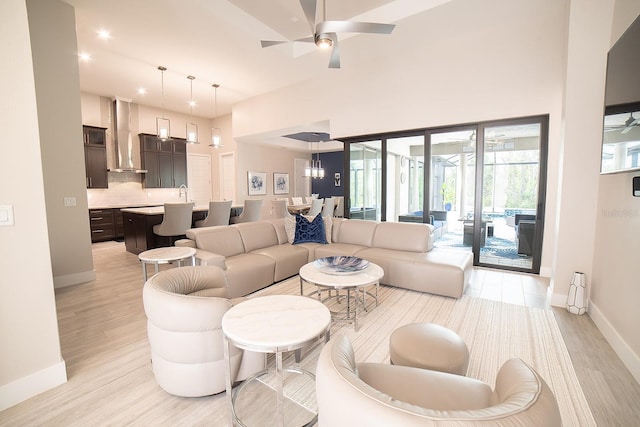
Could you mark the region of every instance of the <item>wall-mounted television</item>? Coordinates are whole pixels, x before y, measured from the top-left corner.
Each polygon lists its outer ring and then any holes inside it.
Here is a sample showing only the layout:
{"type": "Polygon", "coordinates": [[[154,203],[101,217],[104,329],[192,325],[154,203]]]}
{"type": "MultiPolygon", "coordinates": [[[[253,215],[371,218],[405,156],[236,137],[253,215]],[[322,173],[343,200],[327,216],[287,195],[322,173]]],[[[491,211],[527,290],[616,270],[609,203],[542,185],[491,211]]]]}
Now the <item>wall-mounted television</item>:
{"type": "Polygon", "coordinates": [[[634,170],[640,170],[640,17],[637,17],[631,25],[609,51],[607,61],[604,118],[604,126],[601,163],[601,173],[613,173],[634,170]]]}

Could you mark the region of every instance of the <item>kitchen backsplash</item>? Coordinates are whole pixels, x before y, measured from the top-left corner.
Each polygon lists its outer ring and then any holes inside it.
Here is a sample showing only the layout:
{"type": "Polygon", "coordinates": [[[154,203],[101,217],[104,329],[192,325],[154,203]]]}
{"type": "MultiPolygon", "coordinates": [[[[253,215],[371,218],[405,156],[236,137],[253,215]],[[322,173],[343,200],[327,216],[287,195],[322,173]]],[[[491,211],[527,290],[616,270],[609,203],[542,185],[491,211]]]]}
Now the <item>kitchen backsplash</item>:
{"type": "Polygon", "coordinates": [[[142,177],[140,174],[126,173],[109,173],[108,180],[108,189],[87,189],[88,204],[89,208],[100,207],[109,207],[147,205],[162,204],[166,202],[179,202],[185,200],[179,197],[179,191],[177,188],[165,189],[146,189],[142,187],[142,177]]]}

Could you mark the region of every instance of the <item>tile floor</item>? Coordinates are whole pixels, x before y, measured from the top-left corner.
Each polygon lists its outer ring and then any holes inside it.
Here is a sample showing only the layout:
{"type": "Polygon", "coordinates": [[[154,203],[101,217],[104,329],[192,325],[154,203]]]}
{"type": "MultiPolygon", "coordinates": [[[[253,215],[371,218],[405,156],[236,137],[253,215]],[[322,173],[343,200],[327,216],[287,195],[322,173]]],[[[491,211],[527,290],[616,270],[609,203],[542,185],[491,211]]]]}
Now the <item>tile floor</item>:
{"type": "Polygon", "coordinates": [[[550,305],[549,279],[531,274],[519,273],[474,267],[471,280],[464,294],[468,295],[498,301],[530,307],[549,309],[550,305]]]}

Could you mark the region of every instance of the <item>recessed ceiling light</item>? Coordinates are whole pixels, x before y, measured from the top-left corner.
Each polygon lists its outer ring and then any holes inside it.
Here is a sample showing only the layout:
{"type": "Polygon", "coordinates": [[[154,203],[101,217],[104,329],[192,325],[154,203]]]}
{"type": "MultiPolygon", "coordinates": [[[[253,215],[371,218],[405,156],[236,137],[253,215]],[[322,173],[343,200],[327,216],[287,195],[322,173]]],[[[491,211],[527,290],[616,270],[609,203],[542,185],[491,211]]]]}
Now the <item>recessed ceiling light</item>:
{"type": "Polygon", "coordinates": [[[193,107],[196,106],[196,102],[194,101],[190,101],[189,104],[189,106],[193,107]]]}
{"type": "Polygon", "coordinates": [[[147,90],[145,88],[141,87],[137,89],[137,93],[141,95],[143,95],[147,93],[147,90]]]}
{"type": "Polygon", "coordinates": [[[104,29],[101,29],[97,31],[97,34],[100,39],[107,40],[111,38],[111,35],[109,31],[104,29]]]}
{"type": "Polygon", "coordinates": [[[79,55],[80,60],[84,62],[89,62],[92,58],[90,54],[85,52],[81,52],[79,55]]]}

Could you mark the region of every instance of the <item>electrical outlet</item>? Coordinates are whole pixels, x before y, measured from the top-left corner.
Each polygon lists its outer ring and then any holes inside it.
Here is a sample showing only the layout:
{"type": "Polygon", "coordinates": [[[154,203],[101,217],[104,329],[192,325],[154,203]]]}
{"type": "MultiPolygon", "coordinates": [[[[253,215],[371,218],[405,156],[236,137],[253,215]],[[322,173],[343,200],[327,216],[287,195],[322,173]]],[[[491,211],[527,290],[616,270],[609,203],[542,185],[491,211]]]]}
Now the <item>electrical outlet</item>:
{"type": "Polygon", "coordinates": [[[12,205],[0,205],[0,226],[13,226],[14,224],[13,207],[12,205]]]}
{"type": "Polygon", "coordinates": [[[64,197],[64,206],[67,207],[71,207],[76,206],[76,198],[74,197],[64,197]]]}

